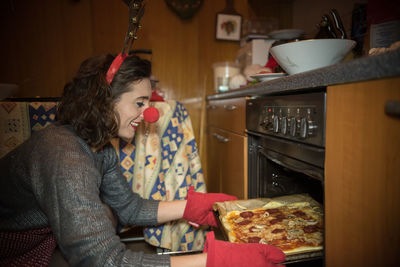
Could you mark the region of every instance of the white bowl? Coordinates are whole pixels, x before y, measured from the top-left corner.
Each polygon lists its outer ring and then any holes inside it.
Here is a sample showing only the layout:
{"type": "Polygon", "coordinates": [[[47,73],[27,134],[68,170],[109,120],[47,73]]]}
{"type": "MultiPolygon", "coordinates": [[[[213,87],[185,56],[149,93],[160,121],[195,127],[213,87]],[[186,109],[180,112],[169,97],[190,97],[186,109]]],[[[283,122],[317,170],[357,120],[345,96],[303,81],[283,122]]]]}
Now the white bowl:
{"type": "Polygon", "coordinates": [[[356,41],[345,39],[311,39],[307,40],[287,43],[275,46],[270,49],[270,52],[282,68],[289,74],[294,74],[329,66],[337,63],[344,59],[351,49],[356,45],[356,41]]]}

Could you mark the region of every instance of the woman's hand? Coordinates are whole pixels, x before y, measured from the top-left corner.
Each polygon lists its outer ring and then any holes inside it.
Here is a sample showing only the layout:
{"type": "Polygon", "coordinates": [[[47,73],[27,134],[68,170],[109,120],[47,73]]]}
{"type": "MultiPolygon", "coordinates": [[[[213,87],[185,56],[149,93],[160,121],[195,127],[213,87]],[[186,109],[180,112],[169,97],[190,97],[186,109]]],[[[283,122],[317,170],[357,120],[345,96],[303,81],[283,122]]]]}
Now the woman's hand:
{"type": "Polygon", "coordinates": [[[171,266],[174,267],[239,267],[247,266],[258,267],[283,267],[278,263],[282,263],[285,259],[284,253],[279,249],[273,246],[256,243],[237,244],[224,241],[215,240],[214,232],[208,232],[206,241],[203,253],[192,255],[171,257],[171,266]]]}
{"type": "Polygon", "coordinates": [[[236,200],[236,197],[224,194],[216,193],[202,193],[194,192],[193,187],[190,187],[188,193],[187,200],[161,201],[159,205],[158,214],[158,222],[163,223],[168,221],[177,220],[182,218],[187,219],[189,223],[197,227],[200,225],[209,225],[217,227],[217,222],[212,211],[212,206],[215,202],[219,202],[232,200],[236,200]]]}
{"type": "Polygon", "coordinates": [[[214,232],[208,232],[205,247],[203,252],[207,252],[207,260],[206,267],[221,267],[225,266],[234,267],[250,266],[255,267],[270,267],[283,266],[275,264],[282,263],[285,259],[285,255],[281,250],[276,247],[268,245],[256,243],[249,243],[239,244],[223,241],[215,240],[214,232]]]}
{"type": "Polygon", "coordinates": [[[193,187],[190,187],[188,193],[186,206],[184,211],[183,218],[188,220],[191,223],[202,225],[208,225],[217,227],[218,225],[214,215],[212,211],[212,207],[215,202],[220,202],[234,200],[238,199],[234,196],[218,193],[202,193],[194,192],[193,187]]]}

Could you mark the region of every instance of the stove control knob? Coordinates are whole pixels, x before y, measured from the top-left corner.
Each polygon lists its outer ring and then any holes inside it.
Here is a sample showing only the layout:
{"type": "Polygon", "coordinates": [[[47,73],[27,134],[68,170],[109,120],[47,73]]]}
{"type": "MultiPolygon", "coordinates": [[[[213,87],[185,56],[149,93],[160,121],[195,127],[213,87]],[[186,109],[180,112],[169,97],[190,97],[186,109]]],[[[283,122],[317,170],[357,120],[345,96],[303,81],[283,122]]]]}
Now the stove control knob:
{"type": "Polygon", "coordinates": [[[314,121],[308,120],[307,125],[308,123],[308,131],[307,135],[309,136],[313,136],[315,133],[318,127],[315,123],[314,121]]]}
{"type": "Polygon", "coordinates": [[[285,135],[287,134],[288,122],[287,118],[285,117],[283,117],[281,121],[281,132],[284,136],[285,135]]]}
{"type": "Polygon", "coordinates": [[[300,123],[300,137],[302,138],[306,138],[307,136],[307,132],[308,128],[307,126],[307,122],[306,118],[301,118],[300,123]]]}
{"type": "Polygon", "coordinates": [[[296,135],[297,129],[297,122],[295,117],[292,117],[290,120],[290,135],[294,137],[296,135]]]}
{"type": "Polygon", "coordinates": [[[312,112],[311,109],[307,109],[307,135],[309,136],[313,136],[315,133],[318,127],[315,122],[315,121],[312,120],[311,115],[312,112]]]}
{"type": "Polygon", "coordinates": [[[278,133],[279,131],[279,120],[278,116],[274,116],[273,121],[273,129],[274,133],[278,133]]]}

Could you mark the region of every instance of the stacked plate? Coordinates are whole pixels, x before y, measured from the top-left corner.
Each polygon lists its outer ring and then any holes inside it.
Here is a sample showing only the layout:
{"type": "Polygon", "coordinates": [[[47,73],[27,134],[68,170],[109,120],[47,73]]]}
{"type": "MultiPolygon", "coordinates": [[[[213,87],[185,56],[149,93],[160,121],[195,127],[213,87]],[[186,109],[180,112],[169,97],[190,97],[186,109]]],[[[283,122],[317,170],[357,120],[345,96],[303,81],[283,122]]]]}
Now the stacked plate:
{"type": "Polygon", "coordinates": [[[259,81],[264,82],[262,81],[267,81],[282,77],[288,75],[285,73],[261,73],[263,74],[259,74],[251,75],[250,77],[259,81]]]}

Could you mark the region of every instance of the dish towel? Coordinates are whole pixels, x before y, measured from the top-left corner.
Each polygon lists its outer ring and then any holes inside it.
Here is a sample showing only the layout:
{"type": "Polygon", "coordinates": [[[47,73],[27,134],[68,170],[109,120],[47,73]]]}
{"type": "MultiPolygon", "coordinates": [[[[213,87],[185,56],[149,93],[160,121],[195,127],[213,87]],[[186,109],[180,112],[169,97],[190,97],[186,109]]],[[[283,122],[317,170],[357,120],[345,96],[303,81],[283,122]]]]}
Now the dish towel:
{"type": "MultiPolygon", "coordinates": [[[[134,140],[127,142],[121,139],[114,139],[112,143],[119,156],[122,171],[133,191],[139,194],[144,198],[167,201],[186,198],[189,186],[193,186],[197,192],[206,192],[203,174],[190,118],[186,109],[181,103],[171,100],[161,102],[151,102],[151,104],[159,110],[160,118],[155,124],[142,123],[136,133],[134,140]]],[[[153,227],[144,228],[144,238],[150,245],[169,249],[174,251],[201,250],[204,245],[206,228],[196,228],[190,225],[184,220],[180,220],[153,227]]]]}

